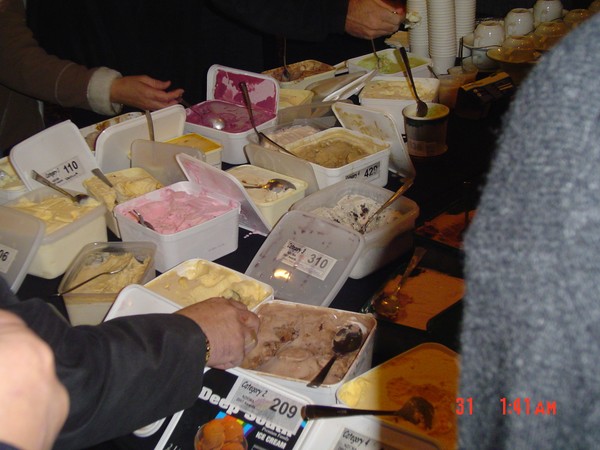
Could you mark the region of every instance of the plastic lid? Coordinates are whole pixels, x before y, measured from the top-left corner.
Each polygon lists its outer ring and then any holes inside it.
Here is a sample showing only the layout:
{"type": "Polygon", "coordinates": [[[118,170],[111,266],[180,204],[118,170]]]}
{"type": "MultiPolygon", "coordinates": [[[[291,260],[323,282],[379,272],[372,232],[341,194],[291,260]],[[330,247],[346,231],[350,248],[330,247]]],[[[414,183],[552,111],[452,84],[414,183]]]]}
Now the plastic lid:
{"type": "MultiPolygon", "coordinates": [[[[132,142],[137,139],[149,139],[149,131],[146,116],[142,116],[113,125],[101,132],[96,141],[96,158],[101,169],[106,173],[117,171],[131,167],[130,150],[132,142]]],[[[151,113],[156,141],[166,141],[183,134],[186,117],[186,113],[183,105],[174,105],[151,113]]]]}
{"type": "Polygon", "coordinates": [[[239,224],[243,228],[255,233],[266,235],[269,233],[270,228],[266,220],[258,208],[252,200],[240,182],[234,176],[211,165],[185,154],[180,154],[175,157],[188,180],[199,185],[208,191],[217,193],[229,199],[236,200],[241,206],[239,224]]]}
{"type": "Polygon", "coordinates": [[[277,113],[277,109],[279,100],[279,86],[275,79],[269,76],[248,71],[241,70],[219,65],[213,65],[208,69],[207,80],[207,100],[219,100],[245,107],[245,105],[242,92],[239,87],[239,83],[243,81],[247,84],[248,92],[253,108],[261,109],[270,113],[275,117],[277,113]]]}
{"type": "Polygon", "coordinates": [[[44,176],[50,181],[64,188],[79,192],[86,192],[83,181],[92,176],[91,170],[99,166],[79,130],[71,121],[65,121],[40,132],[18,144],[11,151],[10,158],[15,170],[29,190],[33,190],[43,186],[31,177],[31,171],[34,170],[44,176]]]}
{"type": "Polygon", "coordinates": [[[31,215],[7,206],[0,206],[0,273],[6,280],[14,294],[18,291],[33,259],[36,254],[45,234],[45,225],[43,221],[31,215]]]}
{"type": "Polygon", "coordinates": [[[365,242],[363,236],[359,233],[336,223],[326,221],[303,211],[293,210],[284,214],[269,235],[253,259],[245,273],[249,276],[272,286],[275,292],[275,298],[315,306],[328,306],[344,284],[356,262],[365,242]]]}
{"type": "Polygon", "coordinates": [[[390,143],[390,170],[394,171],[406,177],[415,177],[415,169],[409,154],[399,133],[395,123],[391,115],[382,111],[374,110],[362,106],[341,102],[337,102],[332,108],[338,120],[344,127],[390,143]]]}

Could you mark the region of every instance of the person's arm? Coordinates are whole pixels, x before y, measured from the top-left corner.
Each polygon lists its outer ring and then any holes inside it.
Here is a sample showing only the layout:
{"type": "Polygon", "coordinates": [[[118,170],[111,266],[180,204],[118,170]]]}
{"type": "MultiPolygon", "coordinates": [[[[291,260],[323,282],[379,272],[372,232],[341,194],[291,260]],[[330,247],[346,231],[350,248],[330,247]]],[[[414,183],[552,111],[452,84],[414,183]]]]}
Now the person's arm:
{"type": "Polygon", "coordinates": [[[212,0],[213,5],[231,18],[263,32],[287,37],[287,38],[314,42],[324,40],[329,34],[341,34],[345,32],[357,37],[366,38],[377,37],[391,34],[397,31],[404,14],[403,8],[395,8],[386,4],[381,0],[284,0],[276,2],[269,0],[255,0],[251,2],[236,0],[212,0]]]}

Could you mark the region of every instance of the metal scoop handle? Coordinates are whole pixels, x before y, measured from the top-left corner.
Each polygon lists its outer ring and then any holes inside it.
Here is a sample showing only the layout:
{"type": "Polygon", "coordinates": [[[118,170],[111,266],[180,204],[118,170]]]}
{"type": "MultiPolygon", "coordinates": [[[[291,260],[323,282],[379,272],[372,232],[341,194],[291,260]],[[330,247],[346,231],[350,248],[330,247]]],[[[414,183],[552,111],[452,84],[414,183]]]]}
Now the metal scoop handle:
{"type": "Polygon", "coordinates": [[[384,202],[376,212],[370,216],[360,229],[360,232],[363,233],[367,230],[368,224],[379,214],[390,205],[410,188],[414,182],[414,178],[406,178],[404,183],[388,200],[384,202]]]}

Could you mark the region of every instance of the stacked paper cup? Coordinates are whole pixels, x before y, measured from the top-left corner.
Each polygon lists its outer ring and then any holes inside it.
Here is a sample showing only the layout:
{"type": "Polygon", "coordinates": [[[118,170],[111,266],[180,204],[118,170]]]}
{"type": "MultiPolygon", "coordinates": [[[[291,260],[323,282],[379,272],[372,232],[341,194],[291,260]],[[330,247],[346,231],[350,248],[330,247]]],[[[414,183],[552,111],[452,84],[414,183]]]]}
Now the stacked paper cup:
{"type": "Polygon", "coordinates": [[[447,73],[447,69],[454,66],[457,53],[457,47],[454,0],[427,0],[428,27],[429,35],[429,52],[432,60],[434,73],[443,74],[447,73]]]}
{"type": "Polygon", "coordinates": [[[424,57],[429,58],[429,46],[428,25],[427,0],[407,0],[406,7],[406,14],[418,14],[420,21],[408,30],[409,35],[410,53],[424,57]]]}
{"type": "MultiPolygon", "coordinates": [[[[476,0],[454,0],[455,4],[455,16],[456,38],[459,52],[460,52],[461,38],[473,32],[475,27],[476,13],[476,0]]],[[[468,48],[463,48],[463,52],[470,52],[468,48]]],[[[471,53],[463,53],[464,56],[469,56],[471,53]]]]}

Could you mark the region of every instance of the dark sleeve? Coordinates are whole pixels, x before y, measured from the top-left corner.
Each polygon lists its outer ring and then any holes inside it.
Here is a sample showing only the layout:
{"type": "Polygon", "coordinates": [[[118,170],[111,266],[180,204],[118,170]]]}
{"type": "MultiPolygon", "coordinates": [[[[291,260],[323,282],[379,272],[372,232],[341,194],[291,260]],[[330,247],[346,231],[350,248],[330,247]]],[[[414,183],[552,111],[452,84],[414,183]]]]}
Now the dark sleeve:
{"type": "Polygon", "coordinates": [[[57,440],[57,448],[82,448],[120,436],[190,406],[200,393],[205,357],[205,338],[200,328],[191,320],[181,315],[157,314],[120,318],[95,326],[71,326],[43,300],[35,299],[19,302],[6,302],[4,294],[0,306],[17,314],[54,349],[58,376],[67,388],[70,398],[70,409],[68,419],[57,440]]]}
{"type": "Polygon", "coordinates": [[[229,17],[262,32],[283,36],[293,39],[308,41],[318,41],[323,40],[330,34],[340,34],[345,32],[345,22],[348,6],[348,0],[284,0],[280,1],[264,0],[243,1],[239,0],[211,0],[211,3],[229,17]]]}

